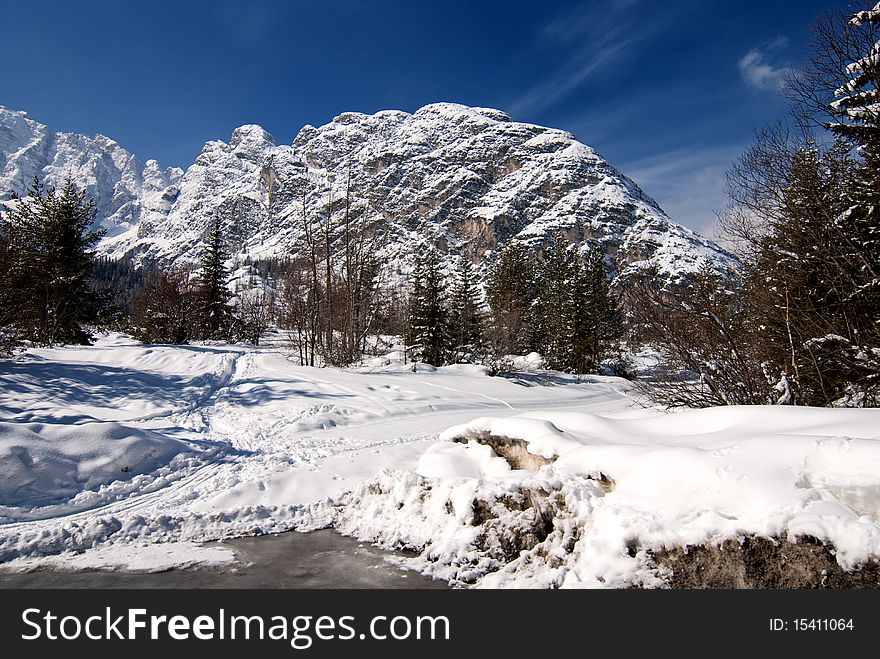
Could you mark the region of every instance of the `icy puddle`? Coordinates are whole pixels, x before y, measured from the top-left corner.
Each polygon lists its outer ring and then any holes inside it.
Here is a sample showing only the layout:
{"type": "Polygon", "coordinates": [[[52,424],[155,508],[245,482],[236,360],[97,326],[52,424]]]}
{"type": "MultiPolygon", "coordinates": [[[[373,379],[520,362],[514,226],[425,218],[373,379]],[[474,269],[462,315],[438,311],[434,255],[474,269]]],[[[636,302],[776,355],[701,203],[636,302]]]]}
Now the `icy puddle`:
{"type": "Polygon", "coordinates": [[[26,573],[0,573],[0,588],[314,588],[399,588],[406,589],[447,588],[446,584],[397,567],[386,559],[398,554],[380,550],[328,530],[307,533],[288,532],[283,534],[235,539],[220,543],[206,543],[205,548],[218,547],[233,551],[237,560],[225,566],[187,568],[148,573],[91,570],[77,571],[42,570],[26,573]]]}

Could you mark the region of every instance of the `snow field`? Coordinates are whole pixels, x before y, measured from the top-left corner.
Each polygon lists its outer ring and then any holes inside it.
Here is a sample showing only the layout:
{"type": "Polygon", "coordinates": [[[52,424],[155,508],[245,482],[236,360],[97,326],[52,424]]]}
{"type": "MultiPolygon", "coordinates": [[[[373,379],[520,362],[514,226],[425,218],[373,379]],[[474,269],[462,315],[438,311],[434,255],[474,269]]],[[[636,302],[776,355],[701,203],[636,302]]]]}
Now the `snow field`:
{"type": "Polygon", "coordinates": [[[297,367],[279,346],[146,346],[112,333],[93,346],[29,351],[18,359],[0,362],[0,561],[5,569],[117,567],[140,570],[233,561],[232,553],[200,546],[207,540],[329,527],[388,548],[409,548],[419,552],[407,565],[454,584],[485,587],[663,587],[670,574],[654,558],[665,549],[714,544],[750,535],[794,541],[809,536],[830,544],[838,564],[849,571],[880,556],[880,411],[738,406],[668,413],[637,406],[625,380],[593,376],[580,379],[542,370],[536,354],[521,359],[524,370],[509,378],[489,378],[480,366],[406,367],[392,353],[347,370],[297,367]]]}
{"type": "MultiPolygon", "coordinates": [[[[155,570],[177,557],[183,565],[200,561],[199,541],[317,527],[333,521],[311,505],[342,494],[385,469],[416,469],[421,453],[449,426],[488,413],[505,415],[542,407],[624,407],[630,404],[623,381],[576,383],[572,377],[553,387],[486,377],[480,367],[419,368],[416,373],[388,358],[352,371],[295,367],[282,349],[239,346],[144,346],[122,335],[109,334],[92,346],[30,351],[18,359],[0,363],[0,474],[16,476],[0,486],[0,559],[7,569],[31,569],[42,561],[61,566],[103,564],[155,570]],[[155,561],[157,542],[169,547],[155,561]],[[167,544],[183,542],[187,550],[175,551],[167,544]]],[[[216,556],[205,554],[204,560],[215,563],[216,556]]]]}

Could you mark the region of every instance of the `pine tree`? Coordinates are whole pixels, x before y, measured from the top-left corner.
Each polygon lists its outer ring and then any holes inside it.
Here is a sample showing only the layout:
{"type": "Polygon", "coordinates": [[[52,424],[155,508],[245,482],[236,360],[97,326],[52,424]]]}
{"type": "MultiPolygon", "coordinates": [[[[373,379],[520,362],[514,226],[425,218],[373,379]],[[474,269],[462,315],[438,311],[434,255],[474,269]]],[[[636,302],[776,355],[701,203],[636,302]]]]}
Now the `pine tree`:
{"type": "Polygon", "coordinates": [[[90,230],[96,215],[95,204],[84,191],[78,191],[69,177],[60,189],[44,188],[36,178],[25,199],[14,197],[16,203],[4,219],[2,231],[7,245],[5,275],[9,300],[5,300],[6,313],[12,315],[12,322],[22,336],[38,344],[51,346],[57,343],[86,343],[91,339],[81,326],[87,316],[92,293],[89,276],[93,263],[92,248],[104,232],[90,230]]]}
{"type": "MultiPolygon", "coordinates": [[[[864,56],[848,65],[847,71],[851,76],[847,82],[835,91],[835,100],[831,103],[830,112],[836,121],[826,124],[831,131],[853,139],[863,145],[880,143],[880,42],[875,42],[864,56]]],[[[880,2],[871,10],[861,11],[852,16],[850,23],[853,29],[866,29],[880,26],[880,2]]]]}
{"type": "Polygon", "coordinates": [[[880,139],[880,42],[880,4],[848,20],[830,12],[815,24],[810,60],[785,86],[799,130],[791,131],[784,123],[764,130],[727,174],[730,206],[721,221],[739,251],[740,267],[725,279],[703,271],[693,282],[660,291],[643,286],[628,308],[650,343],[666,352],[672,366],[700,374],[697,387],[674,376],[657,389],[667,402],[699,406],[725,404],[876,405],[880,399],[880,139]],[[813,128],[829,128],[835,142],[811,136],[813,128]]]}
{"type": "Polygon", "coordinates": [[[95,261],[90,277],[90,283],[95,293],[94,301],[90,305],[89,316],[97,326],[124,332],[127,328],[130,320],[132,299],[135,291],[144,283],[147,272],[143,268],[135,266],[130,258],[113,259],[106,257],[98,257],[95,261]]]}
{"type": "Polygon", "coordinates": [[[496,358],[511,354],[524,354],[532,347],[529,341],[531,321],[531,307],[534,299],[535,277],[533,259],[528,250],[522,243],[511,242],[501,250],[495,262],[491,265],[485,286],[487,303],[490,310],[487,321],[487,335],[492,353],[496,358]]]}
{"type": "Polygon", "coordinates": [[[561,370],[570,370],[572,361],[571,316],[573,311],[572,284],[574,279],[576,264],[575,255],[561,235],[555,235],[547,247],[540,269],[539,284],[533,308],[532,343],[543,356],[549,367],[561,370]]]}
{"type": "Polygon", "coordinates": [[[585,257],[575,259],[571,274],[569,307],[566,311],[570,345],[565,358],[565,369],[577,373],[595,372],[618,344],[622,334],[622,323],[617,304],[610,291],[610,284],[605,272],[604,258],[600,250],[594,249],[585,257]]]}
{"type": "Polygon", "coordinates": [[[440,270],[439,254],[435,248],[430,248],[422,259],[417,262],[413,277],[413,287],[410,299],[408,342],[415,347],[418,352],[420,360],[434,366],[442,366],[446,361],[450,343],[444,278],[440,270]]]}
{"type": "Polygon", "coordinates": [[[20,328],[17,327],[15,310],[16,302],[16,293],[13,283],[12,273],[13,265],[12,252],[10,246],[10,237],[6,234],[4,225],[0,220],[0,356],[8,355],[20,345],[20,328]]]}
{"type": "Polygon", "coordinates": [[[848,29],[820,31],[815,47],[816,63],[834,62],[835,66],[822,68],[833,72],[826,82],[838,81],[839,72],[845,71],[846,80],[835,83],[834,99],[826,109],[833,119],[824,126],[841,139],[822,159],[821,179],[836,173],[834,164],[844,162],[837,170],[843,173],[844,183],[842,193],[836,189],[823,206],[831,216],[825,224],[824,241],[810,245],[813,257],[814,277],[821,282],[809,288],[810,300],[820,302],[812,307],[812,335],[804,338],[803,352],[808,359],[810,379],[801,370],[803,394],[815,403],[828,404],[843,395],[867,405],[880,399],[880,40],[880,2],[873,9],[859,12],[850,17],[848,29]],[[853,159],[842,159],[841,153],[848,154],[855,146],[853,159]]]}
{"type": "Polygon", "coordinates": [[[231,295],[227,286],[228,275],[225,264],[227,256],[219,218],[215,218],[210,229],[199,274],[198,299],[198,315],[200,330],[200,338],[206,339],[223,340],[228,339],[231,321],[231,310],[228,304],[231,295]]]}
{"type": "MultiPolygon", "coordinates": [[[[848,257],[861,268],[857,293],[860,298],[860,306],[873,316],[874,339],[880,334],[880,223],[880,41],[875,41],[862,56],[846,68],[851,78],[835,92],[836,98],[831,105],[831,113],[837,121],[827,125],[830,130],[851,140],[857,145],[861,159],[850,180],[850,193],[852,204],[838,221],[847,236],[848,257]]],[[[870,41],[876,40],[880,26],[880,2],[871,10],[858,12],[850,20],[851,28],[865,32],[870,41]]]]}
{"type": "MultiPolygon", "coordinates": [[[[853,275],[848,303],[848,312],[860,319],[848,351],[851,355],[850,364],[858,367],[860,373],[856,387],[863,397],[863,404],[880,402],[880,41],[875,41],[865,54],[847,68],[853,78],[837,92],[837,99],[832,105],[832,111],[841,122],[830,126],[831,130],[852,139],[859,147],[860,162],[853,168],[849,186],[851,204],[837,221],[846,239],[842,244],[846,260],[853,275]]],[[[859,12],[850,21],[853,28],[865,32],[873,42],[880,31],[880,2],[871,10],[859,12]]]]}
{"type": "Polygon", "coordinates": [[[480,309],[479,292],[472,262],[463,256],[459,261],[449,303],[449,329],[453,352],[453,361],[469,360],[473,361],[482,357],[484,352],[483,339],[483,321],[480,309]]]}

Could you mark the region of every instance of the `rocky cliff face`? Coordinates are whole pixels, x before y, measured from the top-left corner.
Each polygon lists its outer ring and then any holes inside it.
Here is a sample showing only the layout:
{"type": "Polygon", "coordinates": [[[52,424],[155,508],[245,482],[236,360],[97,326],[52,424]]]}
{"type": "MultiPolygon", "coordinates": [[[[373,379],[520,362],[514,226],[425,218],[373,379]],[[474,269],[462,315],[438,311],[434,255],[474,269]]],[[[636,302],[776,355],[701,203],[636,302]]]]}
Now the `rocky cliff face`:
{"type": "Polygon", "coordinates": [[[412,114],[392,110],[374,114],[344,113],[322,127],[305,126],[290,145],[279,145],[259,125],[237,127],[228,143],[209,141],[188,170],[163,169],[153,160],[142,164],[110,138],[54,133],[25,115],[0,108],[0,197],[23,192],[35,173],[52,186],[69,174],[97,199],[100,225],[109,231],[99,248],[102,253],[165,263],[198,259],[205,230],[218,215],[227,231],[233,254],[257,258],[288,254],[302,237],[304,222],[341,224],[347,210],[349,218],[375,223],[387,237],[384,261],[402,269],[425,240],[478,261],[510,240],[524,241],[537,247],[549,234],[560,231],[573,241],[598,245],[609,255],[618,274],[653,266],[673,280],[704,267],[724,267],[731,258],[714,244],[668,218],[655,201],[590,148],[565,131],[516,122],[497,110],[443,103],[426,106],[412,114]]]}
{"type": "Polygon", "coordinates": [[[150,160],[144,164],[114,141],[102,135],[93,137],[65,132],[54,133],[46,126],[30,118],[23,112],[13,112],[0,106],[0,203],[10,199],[13,192],[25,196],[36,175],[45,185],[60,186],[69,175],[80,188],[85,188],[98,206],[97,225],[107,230],[106,244],[112,244],[120,234],[130,232],[144,220],[155,214],[166,217],[171,208],[176,184],[184,173],[178,168],[162,169],[156,161],[150,160]]]}

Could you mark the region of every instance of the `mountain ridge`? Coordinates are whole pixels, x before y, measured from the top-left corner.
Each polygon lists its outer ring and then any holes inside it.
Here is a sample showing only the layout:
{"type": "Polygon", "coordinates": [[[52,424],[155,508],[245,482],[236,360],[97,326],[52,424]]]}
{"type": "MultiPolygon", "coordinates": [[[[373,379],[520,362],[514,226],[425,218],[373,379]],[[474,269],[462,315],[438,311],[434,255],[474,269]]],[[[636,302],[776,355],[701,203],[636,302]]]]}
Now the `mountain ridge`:
{"type": "Polygon", "coordinates": [[[228,141],[208,141],[189,168],[163,168],[155,159],[142,162],[109,137],[54,132],[25,114],[0,107],[0,201],[24,192],[34,174],[56,187],[68,174],[97,200],[99,214],[96,223],[108,233],[98,246],[99,254],[165,264],[198,259],[204,233],[214,217],[222,218],[233,256],[259,258],[285,255],[302,239],[304,218],[313,225],[329,216],[339,224],[346,212],[355,220],[380,224],[387,240],[380,257],[395,270],[404,272],[422,243],[431,242],[448,252],[458,252],[479,263],[513,239],[537,247],[552,233],[561,232],[573,242],[602,248],[617,276],[652,268],[669,280],[678,280],[704,268],[723,270],[733,258],[712,242],[671,220],[651,197],[593,150],[566,131],[516,121],[500,110],[436,102],[411,113],[390,109],[371,114],[344,112],[322,126],[305,125],[289,145],[277,144],[271,134],[255,123],[236,127],[228,141]]]}

